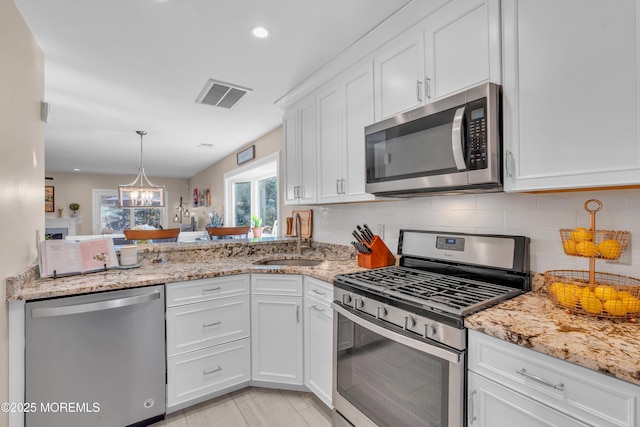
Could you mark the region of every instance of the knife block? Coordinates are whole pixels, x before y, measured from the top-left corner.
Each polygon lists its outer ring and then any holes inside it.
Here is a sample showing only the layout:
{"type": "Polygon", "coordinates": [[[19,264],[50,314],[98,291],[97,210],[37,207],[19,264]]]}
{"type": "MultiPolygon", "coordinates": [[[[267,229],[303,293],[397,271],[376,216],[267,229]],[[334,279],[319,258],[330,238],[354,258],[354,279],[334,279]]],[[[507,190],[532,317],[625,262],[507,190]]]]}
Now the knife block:
{"type": "Polygon", "coordinates": [[[369,247],[371,248],[372,252],[371,254],[358,254],[358,266],[366,268],[376,268],[394,265],[396,262],[396,258],[379,236],[375,235],[369,247]]]}

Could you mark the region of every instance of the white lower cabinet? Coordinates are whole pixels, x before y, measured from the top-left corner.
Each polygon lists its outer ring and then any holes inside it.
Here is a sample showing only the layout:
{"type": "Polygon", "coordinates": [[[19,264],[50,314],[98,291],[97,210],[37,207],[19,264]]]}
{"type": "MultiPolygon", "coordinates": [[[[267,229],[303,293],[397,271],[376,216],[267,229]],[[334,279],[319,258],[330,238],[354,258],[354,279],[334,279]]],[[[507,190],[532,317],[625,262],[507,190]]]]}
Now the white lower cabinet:
{"type": "Polygon", "coordinates": [[[331,298],[333,292],[331,284],[313,278],[305,277],[304,284],[304,347],[305,385],[328,406],[332,408],[332,381],[333,377],[332,366],[333,356],[332,352],[333,334],[333,311],[330,306],[331,298]]]}
{"type": "Polygon", "coordinates": [[[468,427],[563,426],[637,427],[640,420],[640,386],[608,376],[598,372],[474,331],[469,331],[468,364],[468,427]]]}
{"type": "Polygon", "coordinates": [[[249,384],[251,378],[250,347],[250,298],[249,291],[250,275],[237,275],[226,277],[214,278],[172,283],[167,284],[166,320],[167,342],[167,414],[199,402],[249,384]]]}
{"type": "Polygon", "coordinates": [[[303,318],[302,295],[302,276],[271,274],[252,274],[251,281],[252,294],[251,299],[251,327],[252,331],[251,352],[252,380],[266,383],[288,385],[303,385],[303,318]]]}

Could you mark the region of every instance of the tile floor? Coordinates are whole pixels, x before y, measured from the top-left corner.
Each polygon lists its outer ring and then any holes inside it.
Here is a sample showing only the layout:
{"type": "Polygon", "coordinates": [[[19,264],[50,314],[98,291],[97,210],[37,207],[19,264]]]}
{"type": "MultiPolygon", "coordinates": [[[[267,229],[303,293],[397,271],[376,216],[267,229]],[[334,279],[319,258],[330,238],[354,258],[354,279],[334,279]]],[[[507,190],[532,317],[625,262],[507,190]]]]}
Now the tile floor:
{"type": "Polygon", "coordinates": [[[164,421],[152,425],[151,427],[283,427],[331,427],[331,411],[327,406],[311,393],[298,392],[252,387],[246,388],[168,415],[164,421]]]}

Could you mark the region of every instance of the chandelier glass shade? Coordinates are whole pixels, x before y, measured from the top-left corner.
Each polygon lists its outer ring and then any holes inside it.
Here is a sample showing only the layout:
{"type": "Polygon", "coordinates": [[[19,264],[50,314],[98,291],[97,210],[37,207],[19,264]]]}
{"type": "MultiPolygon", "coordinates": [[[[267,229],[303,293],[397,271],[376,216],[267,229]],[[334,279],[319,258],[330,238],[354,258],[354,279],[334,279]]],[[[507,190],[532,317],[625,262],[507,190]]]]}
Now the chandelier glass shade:
{"type": "Polygon", "coordinates": [[[138,175],[134,181],[128,184],[123,185],[119,185],[119,204],[121,208],[157,208],[165,206],[165,187],[156,185],[150,182],[145,173],[143,165],[143,136],[148,133],[145,131],[135,131],[140,137],[140,163],[138,175]]]}

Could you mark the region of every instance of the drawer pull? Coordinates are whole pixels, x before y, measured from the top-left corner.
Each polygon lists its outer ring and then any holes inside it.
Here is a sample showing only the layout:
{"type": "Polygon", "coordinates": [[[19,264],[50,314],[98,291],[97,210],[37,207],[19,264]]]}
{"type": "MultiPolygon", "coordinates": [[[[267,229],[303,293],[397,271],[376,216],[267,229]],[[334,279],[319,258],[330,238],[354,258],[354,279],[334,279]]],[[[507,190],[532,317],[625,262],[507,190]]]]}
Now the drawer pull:
{"type": "Polygon", "coordinates": [[[207,324],[203,324],[202,327],[203,329],[219,325],[223,322],[220,321],[218,321],[213,323],[207,324]]]}
{"type": "Polygon", "coordinates": [[[477,417],[475,416],[475,412],[474,399],[478,391],[474,390],[469,394],[468,403],[468,421],[469,425],[473,424],[476,420],[477,422],[477,417]]]}
{"type": "Polygon", "coordinates": [[[315,294],[325,296],[326,294],[325,292],[321,292],[315,289],[310,290],[315,294]]]}
{"type": "Polygon", "coordinates": [[[204,371],[202,373],[203,375],[204,376],[218,372],[222,370],[222,369],[219,365],[219,367],[213,370],[209,371],[202,370],[204,371]]]}
{"type": "Polygon", "coordinates": [[[555,384],[552,382],[538,376],[531,374],[526,371],[527,370],[523,368],[520,370],[516,371],[516,372],[524,377],[553,388],[562,392],[564,388],[564,384],[561,383],[555,384]]]}
{"type": "Polygon", "coordinates": [[[203,292],[211,292],[223,289],[219,286],[218,287],[210,288],[203,288],[203,292]]]}
{"type": "Polygon", "coordinates": [[[318,307],[315,304],[310,307],[319,312],[324,312],[325,310],[318,307]]]}

